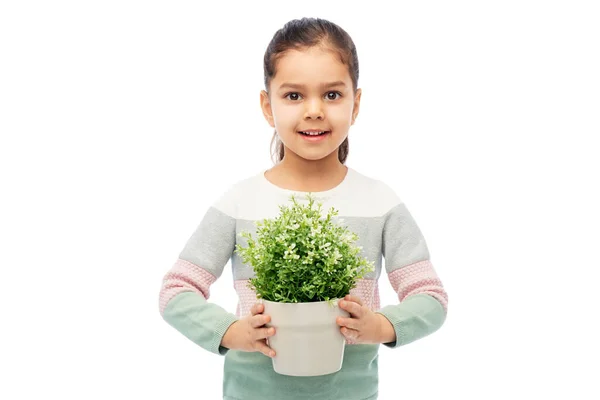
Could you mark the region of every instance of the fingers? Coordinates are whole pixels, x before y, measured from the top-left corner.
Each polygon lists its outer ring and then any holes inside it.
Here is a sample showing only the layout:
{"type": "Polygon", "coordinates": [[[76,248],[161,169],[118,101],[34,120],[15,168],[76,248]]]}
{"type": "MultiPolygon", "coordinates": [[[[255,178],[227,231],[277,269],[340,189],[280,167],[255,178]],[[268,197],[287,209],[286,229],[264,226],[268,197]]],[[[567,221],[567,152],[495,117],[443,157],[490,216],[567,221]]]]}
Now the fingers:
{"type": "Polygon", "coordinates": [[[346,295],[344,299],[348,301],[355,302],[359,304],[361,306],[363,305],[362,301],[359,297],[351,295],[346,295]]]}
{"type": "Polygon", "coordinates": [[[360,326],[360,324],[359,320],[353,318],[349,318],[337,317],[336,322],[339,326],[344,327],[348,327],[346,328],[358,330],[360,326]]]}
{"type": "Polygon", "coordinates": [[[353,329],[349,329],[345,327],[341,327],[341,332],[346,338],[351,339],[357,339],[359,335],[359,333],[358,331],[353,329]]]}
{"type": "Polygon", "coordinates": [[[261,340],[256,342],[256,350],[264,354],[265,356],[270,357],[275,357],[276,354],[274,350],[272,349],[267,345],[265,340],[261,340]]]}
{"type": "Polygon", "coordinates": [[[272,318],[268,315],[257,314],[259,315],[252,316],[250,319],[250,323],[253,328],[258,328],[270,322],[272,318]]]}
{"type": "Polygon", "coordinates": [[[261,328],[255,329],[253,333],[256,340],[260,340],[265,339],[275,334],[275,328],[271,327],[267,328],[261,328]]]}
{"type": "Polygon", "coordinates": [[[273,336],[275,333],[275,327],[264,327],[264,325],[269,323],[272,318],[268,315],[263,315],[264,309],[264,305],[261,303],[255,303],[251,309],[251,317],[249,320],[251,327],[254,328],[252,334],[254,340],[254,347],[256,351],[260,352],[266,356],[272,358],[276,355],[275,351],[268,346],[266,340],[269,337],[273,336]]]}
{"type": "Polygon", "coordinates": [[[352,301],[343,300],[339,302],[339,306],[343,309],[347,311],[352,315],[356,317],[361,317],[363,314],[362,306],[359,303],[352,301]]]}
{"type": "MultiPolygon", "coordinates": [[[[266,339],[274,335],[275,335],[275,327],[256,327],[252,331],[252,336],[255,350],[258,351],[271,358],[275,356],[275,351],[267,345],[266,339]]],[[[265,321],[271,321],[269,316],[258,315],[253,317],[251,321],[259,326],[263,326],[265,321]]]]}
{"type": "Polygon", "coordinates": [[[264,305],[260,303],[257,303],[253,305],[251,309],[251,315],[253,316],[262,313],[264,310],[264,305]]]}

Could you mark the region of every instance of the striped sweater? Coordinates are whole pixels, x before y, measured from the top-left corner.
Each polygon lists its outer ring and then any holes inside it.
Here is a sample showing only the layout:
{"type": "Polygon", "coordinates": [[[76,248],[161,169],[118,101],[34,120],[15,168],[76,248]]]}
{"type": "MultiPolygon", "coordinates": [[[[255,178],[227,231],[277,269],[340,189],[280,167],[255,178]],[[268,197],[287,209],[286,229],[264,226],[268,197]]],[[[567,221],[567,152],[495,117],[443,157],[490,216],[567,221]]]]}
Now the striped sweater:
{"type": "MultiPolygon", "coordinates": [[[[250,314],[251,307],[257,300],[256,295],[246,284],[254,275],[252,267],[244,263],[234,250],[237,243],[246,246],[248,241],[240,235],[241,231],[250,231],[255,238],[255,221],[279,216],[281,204],[290,204],[290,195],[295,194],[300,202],[306,193],[281,188],[268,181],[262,171],[234,184],[210,206],[171,268],[164,276],[159,296],[159,311],[166,322],[205,350],[224,356],[223,399],[234,400],[257,399],[269,400],[332,399],[359,400],[376,399],[378,391],[378,344],[358,344],[347,341],[341,370],[333,374],[313,377],[293,377],[274,373],[271,359],[261,353],[230,350],[220,345],[227,328],[237,320],[250,314]],[[234,314],[209,301],[210,287],[221,275],[225,266],[230,260],[232,268],[233,284],[238,295],[238,305],[234,314]]],[[[382,344],[393,349],[434,333],[446,319],[448,296],[432,265],[424,237],[405,205],[393,190],[381,181],[364,175],[349,167],[344,180],[333,189],[312,193],[317,202],[322,202],[324,212],[334,206],[345,225],[359,237],[356,244],[362,247],[362,255],[375,263],[375,269],[358,282],[350,294],[360,297],[364,305],[386,317],[395,328],[396,342],[382,344]],[[398,297],[398,304],[380,306],[379,278],[384,272],[398,297]]]]}

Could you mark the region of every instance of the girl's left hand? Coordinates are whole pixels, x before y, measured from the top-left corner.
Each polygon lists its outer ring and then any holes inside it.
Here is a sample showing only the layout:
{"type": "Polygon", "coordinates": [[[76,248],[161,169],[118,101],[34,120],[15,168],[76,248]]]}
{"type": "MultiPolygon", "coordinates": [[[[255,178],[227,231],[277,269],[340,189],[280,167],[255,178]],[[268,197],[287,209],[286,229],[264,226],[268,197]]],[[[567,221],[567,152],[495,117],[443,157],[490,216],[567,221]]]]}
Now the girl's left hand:
{"type": "Polygon", "coordinates": [[[393,326],[386,317],[381,314],[375,313],[365,306],[362,305],[362,301],[355,296],[347,295],[344,299],[339,301],[339,307],[351,314],[349,318],[337,317],[336,322],[341,328],[341,332],[346,338],[355,343],[373,344],[393,342],[395,339],[395,332],[393,326]]]}

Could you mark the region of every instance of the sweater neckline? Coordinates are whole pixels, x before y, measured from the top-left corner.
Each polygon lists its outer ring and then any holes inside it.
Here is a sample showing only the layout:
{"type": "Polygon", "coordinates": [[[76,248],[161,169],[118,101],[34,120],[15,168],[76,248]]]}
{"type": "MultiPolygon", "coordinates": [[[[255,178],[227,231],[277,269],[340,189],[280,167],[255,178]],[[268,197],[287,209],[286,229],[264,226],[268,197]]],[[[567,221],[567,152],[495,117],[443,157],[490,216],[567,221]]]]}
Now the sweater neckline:
{"type": "Polygon", "coordinates": [[[322,191],[314,191],[312,192],[289,189],[278,186],[267,179],[265,174],[268,170],[262,170],[258,175],[258,177],[264,187],[268,188],[273,191],[289,196],[291,195],[302,196],[302,197],[310,193],[313,197],[318,198],[330,197],[338,194],[346,188],[350,183],[355,173],[354,169],[346,165],[347,171],[343,180],[335,187],[322,191]]]}

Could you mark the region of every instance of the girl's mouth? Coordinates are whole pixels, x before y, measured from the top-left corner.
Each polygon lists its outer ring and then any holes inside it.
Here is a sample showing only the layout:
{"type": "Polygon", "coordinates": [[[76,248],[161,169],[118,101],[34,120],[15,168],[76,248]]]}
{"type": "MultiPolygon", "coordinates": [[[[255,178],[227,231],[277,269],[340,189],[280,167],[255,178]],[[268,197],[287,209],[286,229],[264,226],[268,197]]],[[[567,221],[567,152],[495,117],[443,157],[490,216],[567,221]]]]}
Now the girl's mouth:
{"type": "Polygon", "coordinates": [[[315,142],[320,141],[327,137],[331,132],[331,131],[310,132],[305,132],[299,131],[301,132],[298,132],[304,139],[311,142],[315,142]]]}

